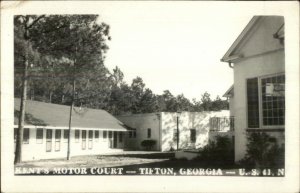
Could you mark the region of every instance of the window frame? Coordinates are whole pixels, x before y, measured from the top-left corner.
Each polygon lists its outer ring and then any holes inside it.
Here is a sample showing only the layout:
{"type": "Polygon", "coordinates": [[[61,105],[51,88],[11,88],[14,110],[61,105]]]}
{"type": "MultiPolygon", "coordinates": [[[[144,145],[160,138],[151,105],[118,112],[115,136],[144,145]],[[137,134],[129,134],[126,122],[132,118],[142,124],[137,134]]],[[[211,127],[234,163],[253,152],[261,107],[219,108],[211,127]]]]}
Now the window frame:
{"type": "MultiPolygon", "coordinates": [[[[246,116],[247,114],[246,120],[246,124],[248,129],[266,129],[264,130],[273,129],[279,129],[277,128],[283,129],[285,128],[285,124],[283,125],[264,125],[263,120],[263,108],[262,89],[262,79],[279,76],[285,75],[284,76],[286,79],[285,72],[279,72],[281,73],[276,73],[260,76],[254,77],[250,77],[246,78],[246,83],[245,81],[246,87],[245,86],[246,98],[246,116]],[[254,79],[252,78],[257,78],[258,96],[258,106],[259,120],[259,124],[257,128],[253,128],[247,126],[249,125],[248,120],[249,115],[248,112],[248,107],[247,84],[247,80],[250,79],[254,79]]],[[[284,120],[286,117],[286,115],[284,115],[284,120]]],[[[285,96],[284,98],[284,103],[285,101],[285,96]]],[[[286,84],[286,81],[283,83],[286,84]]],[[[285,109],[283,110],[286,110],[286,106],[285,109]]],[[[286,90],[285,91],[286,93],[286,90]]]]}
{"type": "MultiPolygon", "coordinates": [[[[274,74],[266,75],[258,77],[258,85],[259,91],[258,89],[259,99],[259,128],[266,129],[284,128],[285,128],[285,124],[283,125],[264,125],[263,120],[263,110],[262,87],[262,79],[264,79],[272,77],[280,76],[284,75],[285,78],[285,74],[283,71],[282,73],[278,73],[274,74]]],[[[284,104],[285,102],[285,95],[284,97],[284,104]]],[[[284,120],[285,118],[285,113],[284,114],[284,120]]],[[[285,80],[284,83],[285,84],[286,84],[285,80]]],[[[284,110],[285,111],[285,107],[284,110]]],[[[284,92],[285,94],[285,91],[284,92]]]]}

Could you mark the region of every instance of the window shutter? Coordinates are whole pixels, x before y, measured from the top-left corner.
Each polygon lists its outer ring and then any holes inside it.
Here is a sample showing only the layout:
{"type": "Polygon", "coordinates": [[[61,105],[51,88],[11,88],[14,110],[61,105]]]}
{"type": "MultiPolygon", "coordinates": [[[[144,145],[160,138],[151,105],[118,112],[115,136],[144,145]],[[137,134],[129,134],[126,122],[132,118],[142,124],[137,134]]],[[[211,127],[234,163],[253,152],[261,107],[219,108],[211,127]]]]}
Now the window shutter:
{"type": "Polygon", "coordinates": [[[258,85],[258,78],[247,79],[247,101],[248,119],[248,128],[259,128],[259,104],[258,85]]]}

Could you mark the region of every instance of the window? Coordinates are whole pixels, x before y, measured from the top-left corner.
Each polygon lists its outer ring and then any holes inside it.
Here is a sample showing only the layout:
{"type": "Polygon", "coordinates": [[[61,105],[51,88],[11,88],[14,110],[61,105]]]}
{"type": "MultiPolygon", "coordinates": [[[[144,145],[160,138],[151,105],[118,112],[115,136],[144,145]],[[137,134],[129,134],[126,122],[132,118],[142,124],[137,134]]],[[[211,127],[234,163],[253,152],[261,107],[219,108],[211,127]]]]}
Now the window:
{"type": "Polygon", "coordinates": [[[197,142],[196,141],[196,130],[194,129],[190,129],[190,141],[193,143],[197,142]]]}
{"type": "Polygon", "coordinates": [[[103,131],[103,139],[106,140],[107,138],[107,131],[103,131]]]}
{"type": "Polygon", "coordinates": [[[283,75],[276,75],[278,76],[266,77],[261,79],[261,86],[262,106],[261,104],[262,110],[262,120],[263,126],[270,126],[281,125],[281,126],[285,124],[285,92],[284,94],[285,86],[285,76],[283,75]]]}
{"type": "Polygon", "coordinates": [[[177,141],[177,136],[178,138],[177,133],[177,129],[174,129],[173,132],[173,141],[177,142],[175,141],[177,141]]]}
{"type": "Polygon", "coordinates": [[[24,128],[23,135],[23,143],[25,144],[29,144],[29,137],[30,133],[28,128],[24,128]]]}
{"type": "Polygon", "coordinates": [[[134,130],[133,133],[133,138],[136,138],[136,130],[134,130]]]}
{"type": "Polygon", "coordinates": [[[89,139],[88,144],[88,148],[91,149],[92,149],[93,145],[93,130],[89,130],[88,133],[88,137],[89,139]]]}
{"type": "Polygon", "coordinates": [[[75,130],[75,142],[78,143],[79,142],[80,134],[80,130],[75,130]]]}
{"type": "Polygon", "coordinates": [[[250,79],[247,80],[247,95],[248,117],[248,128],[270,127],[279,126],[284,126],[285,122],[284,123],[285,117],[285,75],[275,75],[271,76],[268,76],[250,79]]]}
{"type": "Polygon", "coordinates": [[[147,131],[147,138],[151,138],[151,128],[148,128],[147,131]]]}
{"type": "Polygon", "coordinates": [[[95,141],[97,141],[98,143],[99,139],[99,131],[95,131],[95,141]]]}
{"type": "Polygon", "coordinates": [[[256,78],[252,78],[254,79],[248,79],[247,82],[247,97],[248,115],[248,127],[251,128],[258,128],[259,126],[259,104],[258,85],[258,79],[256,78]]]}
{"type": "Polygon", "coordinates": [[[36,132],[36,143],[40,143],[39,144],[43,143],[43,129],[42,128],[38,128],[36,132]]]}
{"type": "Polygon", "coordinates": [[[109,137],[111,140],[112,136],[113,138],[112,131],[109,131],[109,137]]]}
{"type": "Polygon", "coordinates": [[[65,129],[64,132],[64,142],[68,142],[69,134],[69,130],[65,129]]]}

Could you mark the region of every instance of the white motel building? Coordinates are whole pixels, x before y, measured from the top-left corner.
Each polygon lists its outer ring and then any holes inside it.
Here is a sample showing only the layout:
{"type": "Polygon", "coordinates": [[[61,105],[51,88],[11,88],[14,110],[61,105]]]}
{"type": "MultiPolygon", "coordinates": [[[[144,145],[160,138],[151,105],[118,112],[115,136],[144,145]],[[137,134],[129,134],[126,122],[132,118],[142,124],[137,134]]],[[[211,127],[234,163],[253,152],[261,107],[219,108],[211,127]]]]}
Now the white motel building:
{"type": "MultiPolygon", "coordinates": [[[[23,135],[22,154],[22,160],[33,160],[59,158],[67,157],[67,153],[69,129],[69,122],[70,106],[47,103],[28,100],[26,102],[26,115],[23,135]]],[[[111,153],[123,151],[124,145],[124,137],[127,130],[122,123],[106,111],[97,109],[86,109],[82,112],[74,110],[72,118],[71,137],[70,142],[71,156],[82,155],[89,155],[105,153],[111,153]]],[[[15,115],[17,114],[20,107],[20,99],[15,99],[15,115]]],[[[18,117],[15,116],[14,124],[15,132],[14,138],[16,143],[16,136],[18,125],[18,117]]]]}

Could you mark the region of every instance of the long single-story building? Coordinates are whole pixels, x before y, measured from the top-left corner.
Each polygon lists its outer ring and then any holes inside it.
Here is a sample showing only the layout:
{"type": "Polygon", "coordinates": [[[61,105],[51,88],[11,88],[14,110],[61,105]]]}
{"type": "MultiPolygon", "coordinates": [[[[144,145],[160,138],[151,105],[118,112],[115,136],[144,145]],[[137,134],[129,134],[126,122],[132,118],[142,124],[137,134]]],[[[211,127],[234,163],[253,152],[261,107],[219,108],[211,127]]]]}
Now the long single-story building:
{"type": "MultiPolygon", "coordinates": [[[[63,158],[67,157],[67,153],[69,129],[70,106],[47,103],[29,100],[26,100],[26,110],[25,123],[23,135],[22,154],[22,161],[31,160],[47,159],[56,158],[63,158]]],[[[70,145],[70,155],[72,156],[110,153],[123,151],[124,145],[124,137],[127,130],[123,123],[107,112],[103,110],[86,108],[85,110],[75,106],[73,110],[70,145]]],[[[15,114],[14,125],[14,138],[16,143],[16,135],[18,127],[18,117],[20,106],[20,99],[15,98],[14,109],[15,114]]]]}
{"type": "Polygon", "coordinates": [[[226,96],[230,98],[231,113],[235,118],[235,161],[238,161],[245,157],[247,146],[247,134],[253,132],[265,132],[277,139],[278,144],[284,144],[285,122],[285,75],[284,22],[284,17],[280,16],[254,16],[220,61],[229,63],[234,72],[234,86],[226,92],[226,96]]]}
{"type": "Polygon", "coordinates": [[[129,150],[141,150],[145,149],[141,146],[141,142],[145,140],[155,140],[156,143],[152,150],[161,151],[167,151],[181,149],[192,149],[204,147],[208,142],[211,134],[208,132],[212,129],[212,136],[226,134],[229,132],[233,133],[230,123],[229,113],[228,109],[223,111],[213,112],[183,112],[179,113],[169,112],[147,113],[117,116],[117,118],[125,124],[131,129],[125,139],[125,148],[129,150]],[[178,148],[177,145],[177,140],[178,142],[178,148]]]}

